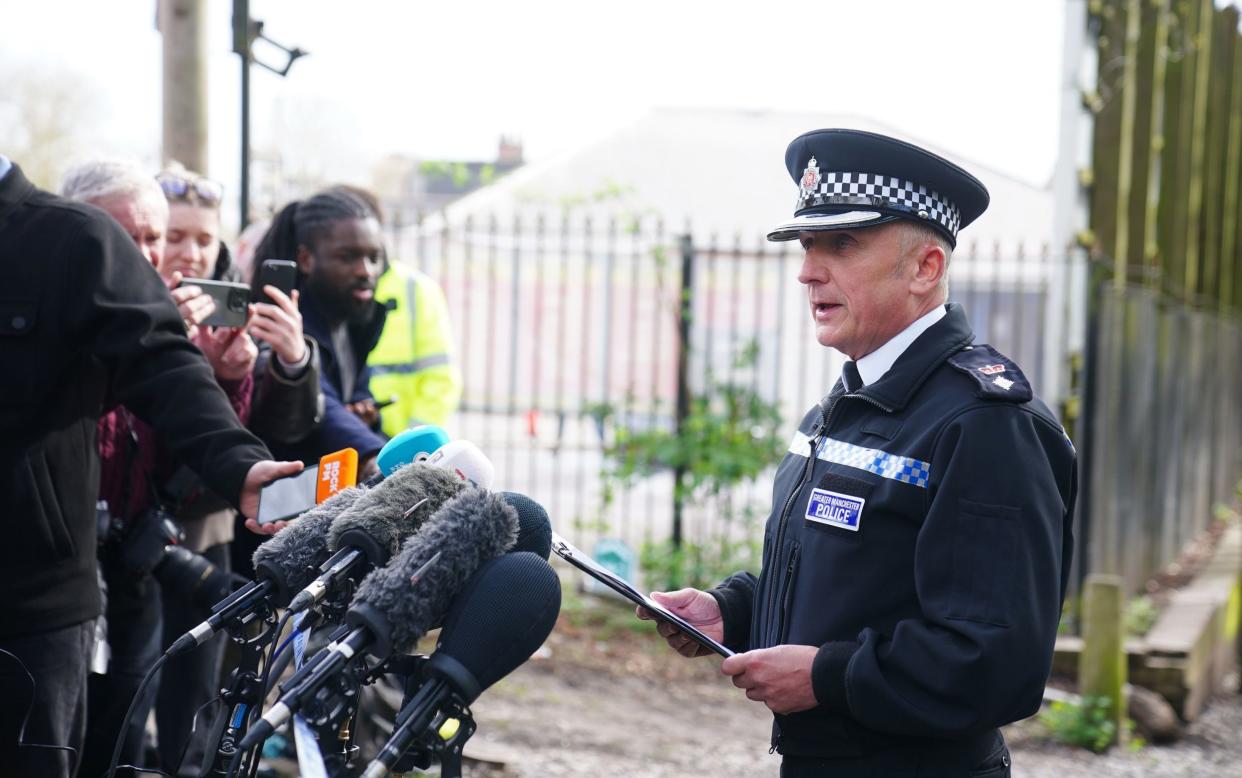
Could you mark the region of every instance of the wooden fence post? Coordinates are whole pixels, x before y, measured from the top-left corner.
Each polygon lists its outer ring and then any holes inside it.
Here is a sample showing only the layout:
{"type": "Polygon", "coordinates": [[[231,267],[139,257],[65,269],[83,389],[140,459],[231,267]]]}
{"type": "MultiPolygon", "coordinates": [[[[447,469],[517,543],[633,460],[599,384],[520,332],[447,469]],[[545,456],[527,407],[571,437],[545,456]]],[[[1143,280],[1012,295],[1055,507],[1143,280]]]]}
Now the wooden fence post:
{"type": "Polygon", "coordinates": [[[1126,707],[1124,697],[1124,688],[1127,678],[1127,668],[1124,644],[1124,588],[1122,579],[1117,575],[1093,574],[1087,577],[1082,598],[1082,632],[1083,646],[1079,661],[1079,690],[1084,699],[1090,697],[1102,698],[1108,702],[1108,718],[1116,724],[1115,742],[1125,734],[1126,707]]]}

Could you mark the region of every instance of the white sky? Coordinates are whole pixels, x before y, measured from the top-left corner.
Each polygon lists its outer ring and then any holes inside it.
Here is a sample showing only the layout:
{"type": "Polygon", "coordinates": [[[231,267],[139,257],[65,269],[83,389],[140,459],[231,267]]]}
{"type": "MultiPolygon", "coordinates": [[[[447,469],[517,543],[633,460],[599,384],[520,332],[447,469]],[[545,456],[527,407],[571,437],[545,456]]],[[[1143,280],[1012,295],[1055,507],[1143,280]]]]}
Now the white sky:
{"type": "MultiPolygon", "coordinates": [[[[428,158],[491,159],[501,133],[521,137],[528,161],[546,158],[632,121],[652,106],[711,106],[853,113],[873,117],[971,160],[1041,185],[1050,179],[1056,154],[1064,0],[858,0],[703,2],[698,0],[524,1],[252,0],[252,12],[273,39],[311,51],[284,80],[256,67],[252,77],[253,134],[257,148],[278,138],[288,156],[338,179],[367,182],[372,160],[392,151],[428,158]]],[[[161,59],[154,0],[0,0],[3,39],[0,64],[68,69],[99,95],[100,120],[86,131],[90,149],[157,160],[159,149],[161,59]]],[[[235,192],[239,151],[239,61],[231,51],[230,0],[209,0],[211,171],[235,192]]],[[[774,164],[780,164],[783,149],[773,149],[774,164]]]]}

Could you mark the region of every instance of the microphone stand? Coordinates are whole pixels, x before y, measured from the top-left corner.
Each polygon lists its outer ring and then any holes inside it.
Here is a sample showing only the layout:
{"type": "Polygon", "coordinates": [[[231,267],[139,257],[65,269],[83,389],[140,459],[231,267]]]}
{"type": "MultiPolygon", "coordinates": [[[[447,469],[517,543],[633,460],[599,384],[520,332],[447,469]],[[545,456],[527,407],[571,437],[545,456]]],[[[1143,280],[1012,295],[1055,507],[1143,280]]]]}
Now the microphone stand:
{"type": "Polygon", "coordinates": [[[229,716],[217,716],[207,737],[207,743],[216,742],[217,746],[210,763],[199,775],[223,778],[228,774],[234,760],[242,757],[235,746],[245,734],[249,724],[252,711],[261,707],[265,691],[262,687],[260,670],[264,654],[273,636],[276,620],[274,611],[264,599],[263,604],[243,615],[230,620],[225,626],[233,641],[241,646],[242,659],[230,675],[228,687],[222,691],[221,697],[229,716]],[[246,634],[257,628],[257,634],[246,634]]]}
{"type": "Polygon", "coordinates": [[[393,734],[377,756],[359,778],[383,778],[412,746],[419,743],[425,752],[414,757],[414,765],[421,769],[429,766],[431,753],[440,754],[441,778],[462,778],[462,753],[465,743],[478,728],[468,707],[446,680],[436,677],[423,682],[413,697],[398,713],[393,734]]]}

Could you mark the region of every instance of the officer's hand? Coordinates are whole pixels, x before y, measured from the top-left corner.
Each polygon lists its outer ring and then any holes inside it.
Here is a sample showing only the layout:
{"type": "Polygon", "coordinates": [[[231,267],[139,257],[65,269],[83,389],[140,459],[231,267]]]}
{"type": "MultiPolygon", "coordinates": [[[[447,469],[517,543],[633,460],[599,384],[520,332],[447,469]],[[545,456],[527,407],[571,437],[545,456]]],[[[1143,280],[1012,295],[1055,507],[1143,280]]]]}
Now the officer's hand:
{"type": "Polygon", "coordinates": [[[773,713],[786,714],[807,710],[818,705],[812,688],[811,668],[818,651],[818,647],[798,645],[781,645],[770,648],[751,651],[726,658],[721,666],[722,673],[732,676],[734,685],[745,690],[749,700],[763,702],[773,713]]]}
{"type": "Polygon", "coordinates": [[[245,526],[253,532],[268,535],[273,534],[286,526],[287,522],[281,521],[258,525],[255,519],[258,511],[259,495],[262,486],[276,479],[302,472],[303,464],[298,461],[282,461],[262,460],[253,465],[248,472],[244,481],[239,503],[240,511],[246,518],[245,526]]]}
{"type": "MultiPolygon", "coordinates": [[[[711,595],[696,589],[684,589],[672,592],[651,592],[651,598],[704,633],[718,642],[723,642],[723,620],[717,601],[711,595]]],[[[657,620],[657,631],[675,651],[687,657],[703,656],[713,653],[669,623],[660,620],[646,608],[639,606],[635,610],[639,619],[657,620]]]]}

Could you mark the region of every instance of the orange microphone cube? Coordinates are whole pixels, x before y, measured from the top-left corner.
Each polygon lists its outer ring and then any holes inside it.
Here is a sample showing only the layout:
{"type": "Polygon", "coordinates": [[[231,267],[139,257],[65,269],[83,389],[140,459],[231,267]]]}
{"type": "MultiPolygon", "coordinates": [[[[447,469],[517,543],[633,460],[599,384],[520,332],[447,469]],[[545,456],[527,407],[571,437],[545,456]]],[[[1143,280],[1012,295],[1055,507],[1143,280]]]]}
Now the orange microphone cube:
{"type": "Polygon", "coordinates": [[[316,504],[320,504],[341,491],[356,484],[358,469],[358,452],[352,448],[346,448],[324,456],[319,461],[316,491],[316,504]]]}

